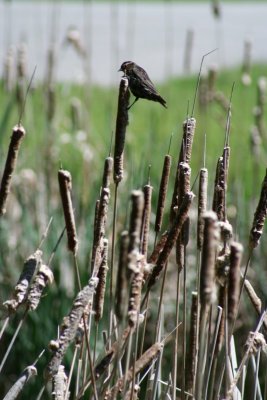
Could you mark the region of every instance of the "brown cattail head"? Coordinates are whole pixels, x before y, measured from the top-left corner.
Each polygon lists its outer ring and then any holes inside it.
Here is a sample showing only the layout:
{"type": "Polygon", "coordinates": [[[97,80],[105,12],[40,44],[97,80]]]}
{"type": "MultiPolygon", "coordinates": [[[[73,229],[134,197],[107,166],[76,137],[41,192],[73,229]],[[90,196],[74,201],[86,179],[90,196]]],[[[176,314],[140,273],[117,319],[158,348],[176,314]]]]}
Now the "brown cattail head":
{"type": "Polygon", "coordinates": [[[228,284],[228,318],[231,323],[235,320],[237,313],[239,299],[240,289],[240,266],[243,249],[242,245],[233,241],[230,247],[230,264],[228,284]]]}
{"type": "Polygon", "coordinates": [[[208,171],[205,167],[200,170],[199,183],[198,205],[198,214],[197,235],[197,246],[199,250],[201,250],[203,245],[204,222],[203,217],[203,216],[207,209],[207,198],[208,176],[208,171]]]}
{"type": "Polygon", "coordinates": [[[190,323],[190,329],[189,348],[187,360],[187,368],[186,372],[187,384],[187,390],[192,393],[193,390],[196,371],[196,359],[197,343],[198,337],[197,339],[198,319],[198,296],[197,292],[192,292],[191,316],[190,323]]]}
{"type": "Polygon", "coordinates": [[[258,205],[254,215],[254,218],[252,226],[250,233],[249,244],[250,249],[256,248],[258,246],[263,230],[263,228],[265,220],[267,213],[267,169],[266,172],[262,185],[261,193],[258,205]]]}
{"type": "Polygon", "coordinates": [[[111,157],[107,157],[105,160],[103,176],[102,183],[102,188],[109,188],[111,180],[113,165],[113,158],[111,157]]]}
{"type": "Polygon", "coordinates": [[[135,329],[137,324],[139,311],[140,311],[141,298],[141,294],[143,278],[144,260],[144,256],[139,256],[138,260],[137,261],[136,269],[133,274],[130,290],[129,298],[128,315],[128,321],[131,328],[135,329]]]}
{"type": "Polygon", "coordinates": [[[132,205],[130,218],[129,239],[129,246],[128,251],[129,253],[135,249],[139,249],[140,238],[142,219],[144,204],[144,195],[142,191],[138,190],[133,190],[131,196],[131,203],[132,205]]]}
{"type": "Polygon", "coordinates": [[[216,174],[215,178],[214,189],[213,203],[212,208],[214,212],[216,212],[219,221],[225,221],[226,218],[225,213],[225,189],[226,191],[225,182],[225,177],[226,179],[225,170],[225,161],[224,157],[219,157],[217,164],[216,174]]]}
{"type": "Polygon", "coordinates": [[[14,127],[12,133],[11,139],[8,152],[5,166],[2,178],[0,189],[0,216],[5,214],[6,210],[6,204],[8,195],[10,191],[12,174],[13,174],[16,165],[18,154],[22,139],[25,137],[26,132],[22,125],[19,124],[14,127]]]}
{"type": "Polygon", "coordinates": [[[189,192],[185,194],[184,199],[178,211],[175,219],[170,230],[165,244],[162,251],[159,256],[156,265],[153,270],[148,283],[148,288],[151,288],[159,278],[161,272],[165,266],[171,251],[181,231],[183,225],[188,216],[189,209],[192,203],[194,196],[193,192],[189,192]]]}
{"type": "Polygon", "coordinates": [[[78,248],[78,240],[76,230],[74,214],[71,197],[72,184],[72,180],[70,172],[62,169],[58,170],[58,179],[60,192],[62,203],[64,215],[68,241],[68,249],[76,255],[78,248]]]}
{"type": "Polygon", "coordinates": [[[99,280],[95,296],[95,320],[98,324],[103,315],[104,303],[104,299],[106,286],[106,282],[108,267],[108,240],[104,238],[103,243],[102,258],[98,273],[98,276],[97,274],[99,280]]]}
{"type": "Polygon", "coordinates": [[[166,197],[167,193],[169,179],[172,160],[172,158],[170,155],[166,155],[164,159],[164,161],[161,179],[158,197],[157,210],[156,214],[155,227],[155,231],[156,233],[160,232],[162,223],[165,204],[166,197]]]}
{"type": "Polygon", "coordinates": [[[116,124],[115,140],[114,157],[114,171],[113,178],[115,183],[118,184],[123,178],[123,158],[124,146],[125,140],[126,128],[128,124],[128,110],[130,94],[128,86],[128,79],[123,77],[120,83],[118,103],[117,117],[116,124]]]}
{"type": "Polygon", "coordinates": [[[53,273],[49,266],[42,264],[34,279],[34,280],[30,288],[27,303],[30,310],[35,310],[37,307],[40,301],[43,291],[48,284],[52,284],[54,279],[53,273]]]}
{"type": "Polygon", "coordinates": [[[148,249],[149,237],[150,220],[151,212],[151,204],[153,187],[151,185],[147,184],[148,185],[145,185],[143,189],[144,195],[144,206],[142,220],[141,238],[141,242],[140,251],[145,257],[146,259],[148,249]]]}
{"type": "Polygon", "coordinates": [[[215,268],[215,259],[217,247],[218,239],[218,230],[217,217],[215,213],[210,211],[203,214],[204,224],[204,228],[203,243],[201,264],[200,285],[200,298],[201,308],[211,304],[213,299],[214,288],[215,268]]]}
{"type": "Polygon", "coordinates": [[[66,399],[67,400],[69,399],[70,393],[65,393],[67,392],[68,382],[68,378],[65,372],[65,367],[62,365],[60,365],[57,372],[53,377],[52,382],[52,397],[53,399],[62,400],[66,399]]]}
{"type": "Polygon", "coordinates": [[[179,164],[182,160],[183,161],[187,163],[190,164],[192,151],[193,140],[195,131],[196,123],[196,119],[192,117],[191,118],[187,118],[183,123],[183,140],[180,152],[179,160],[179,164]]]}

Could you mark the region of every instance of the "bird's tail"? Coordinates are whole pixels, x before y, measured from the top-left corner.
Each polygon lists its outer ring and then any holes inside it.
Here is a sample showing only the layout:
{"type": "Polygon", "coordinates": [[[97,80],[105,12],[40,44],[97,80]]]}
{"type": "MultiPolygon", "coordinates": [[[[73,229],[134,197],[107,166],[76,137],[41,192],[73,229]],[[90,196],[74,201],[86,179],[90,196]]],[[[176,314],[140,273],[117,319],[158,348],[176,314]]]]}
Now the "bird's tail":
{"type": "Polygon", "coordinates": [[[159,102],[163,107],[167,108],[167,104],[165,100],[159,95],[157,94],[155,97],[155,101],[159,102]]]}

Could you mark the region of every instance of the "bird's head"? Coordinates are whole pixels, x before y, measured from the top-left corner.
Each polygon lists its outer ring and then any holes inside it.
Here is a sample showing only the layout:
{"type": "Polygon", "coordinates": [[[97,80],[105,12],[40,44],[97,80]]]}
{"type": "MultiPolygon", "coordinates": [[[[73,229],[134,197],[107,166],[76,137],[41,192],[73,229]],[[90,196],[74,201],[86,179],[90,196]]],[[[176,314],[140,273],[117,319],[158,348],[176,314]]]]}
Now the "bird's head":
{"type": "Polygon", "coordinates": [[[135,64],[134,62],[130,61],[126,61],[124,62],[123,62],[119,70],[117,71],[122,71],[124,74],[125,75],[132,70],[135,64]]]}

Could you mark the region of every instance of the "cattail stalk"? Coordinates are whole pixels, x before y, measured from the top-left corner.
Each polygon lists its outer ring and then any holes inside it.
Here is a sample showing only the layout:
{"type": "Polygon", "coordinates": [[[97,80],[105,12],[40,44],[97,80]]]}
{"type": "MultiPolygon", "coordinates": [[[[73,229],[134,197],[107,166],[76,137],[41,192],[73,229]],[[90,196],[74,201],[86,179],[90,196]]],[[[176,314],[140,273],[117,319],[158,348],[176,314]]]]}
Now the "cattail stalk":
{"type": "Polygon", "coordinates": [[[72,180],[70,172],[62,169],[58,170],[58,179],[61,198],[63,209],[67,234],[68,242],[68,248],[75,256],[78,249],[78,240],[77,236],[76,229],[74,214],[71,197],[72,185],[72,180]]]}
{"type": "Polygon", "coordinates": [[[156,218],[155,223],[155,230],[156,234],[160,232],[162,224],[163,217],[167,192],[169,179],[172,160],[172,157],[168,154],[166,155],[165,155],[162,173],[159,191],[157,206],[156,218]]]}
{"type": "Polygon", "coordinates": [[[95,298],[95,320],[98,324],[103,315],[104,301],[104,299],[106,286],[106,282],[108,267],[108,240],[104,238],[103,243],[102,260],[99,268],[98,275],[98,280],[99,280],[96,291],[95,298]]]}
{"type": "Polygon", "coordinates": [[[27,303],[29,310],[34,310],[37,308],[41,298],[43,291],[48,284],[52,284],[54,279],[53,273],[49,266],[42,264],[34,279],[34,280],[30,288],[27,303]]]}
{"type": "Polygon", "coordinates": [[[242,245],[238,243],[234,242],[231,244],[230,261],[230,265],[228,281],[228,316],[229,324],[232,324],[237,314],[238,308],[240,288],[240,266],[243,249],[242,245]]]}
{"type": "Polygon", "coordinates": [[[131,327],[131,328],[135,329],[138,321],[138,317],[140,309],[141,299],[141,294],[143,278],[144,258],[143,256],[140,256],[137,262],[136,268],[133,274],[132,280],[130,288],[129,300],[128,313],[128,322],[131,327]]]}
{"type": "Polygon", "coordinates": [[[19,395],[30,378],[36,375],[37,375],[37,371],[35,367],[32,365],[25,368],[25,369],[19,378],[9,390],[8,392],[3,399],[4,400],[15,400],[19,395]]]}
{"type": "Polygon", "coordinates": [[[120,320],[123,318],[125,311],[125,304],[124,300],[126,296],[127,290],[126,270],[127,266],[128,258],[128,250],[129,242],[128,231],[124,231],[121,233],[120,242],[119,258],[118,265],[117,280],[116,293],[115,312],[118,319],[120,320]]]}
{"type": "Polygon", "coordinates": [[[260,239],[262,235],[264,224],[266,218],[267,212],[267,169],[266,172],[262,185],[262,187],[259,202],[256,210],[254,216],[254,218],[252,226],[250,233],[249,244],[249,246],[251,250],[257,247],[259,243],[260,239]]]}
{"type": "Polygon", "coordinates": [[[188,358],[187,359],[186,382],[187,392],[194,393],[195,380],[196,370],[196,363],[197,345],[198,315],[198,297],[197,292],[192,292],[191,316],[190,325],[190,330],[188,358]]]}
{"type": "Polygon", "coordinates": [[[151,213],[151,208],[152,192],[153,188],[150,184],[146,184],[143,189],[144,195],[144,205],[142,221],[141,238],[141,242],[140,251],[145,257],[146,259],[148,250],[149,238],[150,219],[151,213]]]}
{"type": "Polygon", "coordinates": [[[22,140],[26,134],[26,132],[23,126],[19,124],[14,127],[13,129],[9,147],[5,166],[1,182],[0,191],[0,216],[4,215],[6,211],[6,205],[11,186],[11,181],[14,170],[15,169],[19,150],[22,140]]]}
{"type": "Polygon", "coordinates": [[[197,234],[197,244],[198,250],[202,250],[203,243],[204,225],[203,215],[207,210],[207,198],[208,176],[208,171],[205,167],[200,170],[199,182],[199,186],[198,207],[198,213],[197,234]]]}
{"type": "Polygon", "coordinates": [[[52,399],[55,400],[68,400],[70,394],[67,389],[68,383],[68,378],[65,372],[65,367],[61,364],[58,369],[58,372],[53,376],[52,383],[52,399]]]}

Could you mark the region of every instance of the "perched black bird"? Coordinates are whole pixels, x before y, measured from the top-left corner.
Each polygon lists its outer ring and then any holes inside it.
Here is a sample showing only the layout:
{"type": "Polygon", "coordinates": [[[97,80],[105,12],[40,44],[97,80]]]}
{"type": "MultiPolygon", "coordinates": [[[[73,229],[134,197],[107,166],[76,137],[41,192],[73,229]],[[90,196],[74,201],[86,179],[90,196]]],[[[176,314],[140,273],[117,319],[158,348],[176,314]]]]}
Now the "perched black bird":
{"type": "Polygon", "coordinates": [[[131,92],[136,97],[134,101],[129,108],[130,109],[137,100],[141,98],[158,102],[167,109],[166,102],[157,92],[153,84],[145,70],[132,61],[125,61],[121,66],[119,70],[123,72],[128,79],[131,92]]]}

